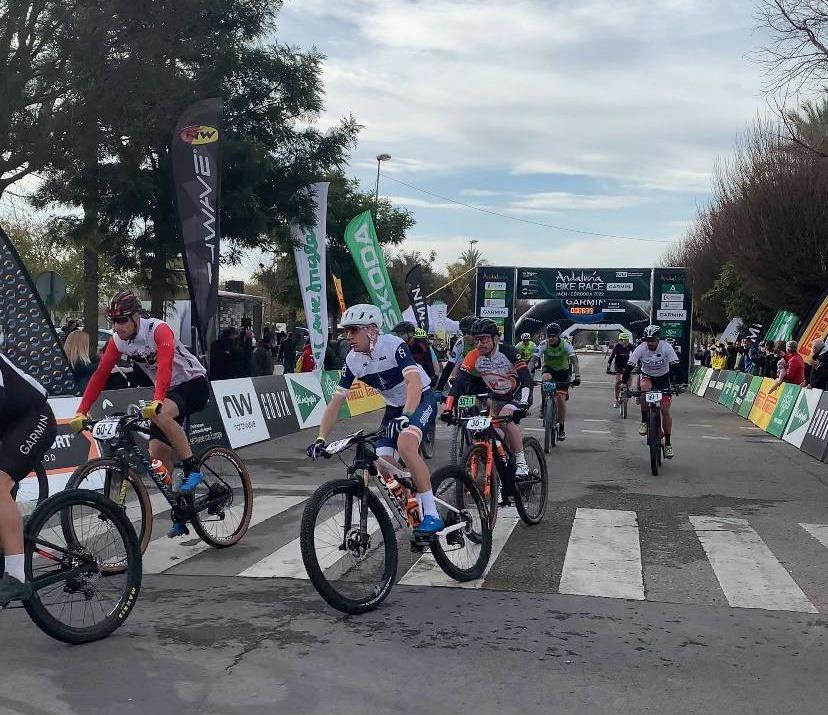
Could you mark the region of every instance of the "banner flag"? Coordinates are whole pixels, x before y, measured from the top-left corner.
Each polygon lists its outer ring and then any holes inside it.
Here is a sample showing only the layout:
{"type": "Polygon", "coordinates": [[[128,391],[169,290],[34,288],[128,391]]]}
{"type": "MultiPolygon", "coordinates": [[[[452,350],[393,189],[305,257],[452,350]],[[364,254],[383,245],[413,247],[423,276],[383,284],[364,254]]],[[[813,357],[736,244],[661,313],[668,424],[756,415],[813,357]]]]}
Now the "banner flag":
{"type": "Polygon", "coordinates": [[[346,309],[342,281],[331,263],[329,266],[332,280],[340,309],[340,314],[344,313],[346,309]]]}
{"type": "Polygon", "coordinates": [[[346,244],[374,305],[379,308],[383,317],[383,326],[378,326],[385,332],[390,332],[403,318],[384,262],[384,258],[378,242],[370,211],[365,211],[352,219],[346,228],[344,238],[346,244]]]}
{"type": "Polygon", "coordinates": [[[416,319],[417,325],[428,333],[429,331],[429,313],[426,301],[426,291],[422,271],[421,264],[417,264],[409,270],[405,278],[408,289],[408,294],[411,307],[416,319]]]}
{"type": "Polygon", "coordinates": [[[326,269],[326,219],[327,213],[328,181],[312,184],[308,189],[316,204],[314,226],[303,229],[297,225],[291,225],[291,236],[294,242],[294,254],[304,310],[317,372],[322,370],[328,339],[328,317],[326,269]]]}
{"type": "Polygon", "coordinates": [[[806,363],[811,363],[811,347],[813,342],[818,339],[824,339],[828,334],[828,290],[826,290],[821,300],[817,302],[799,339],[797,352],[802,356],[806,363]]]}
{"type": "Polygon", "coordinates": [[[217,339],[220,238],[220,199],[221,177],[220,152],[222,125],[222,98],[211,98],[192,104],[181,116],[174,131],[171,150],[172,166],[179,226],[184,246],[183,255],[193,314],[198,331],[202,354],[208,354],[209,346],[217,339]]]}
{"type": "Polygon", "coordinates": [[[58,335],[33,283],[17,252],[5,232],[0,227],[0,326],[2,351],[14,365],[39,381],[50,396],[69,395],[77,394],[78,388],[58,335]]]}
{"type": "Polygon", "coordinates": [[[764,339],[775,341],[790,341],[799,322],[799,317],[790,311],[784,310],[780,310],[775,317],[764,339]]]}

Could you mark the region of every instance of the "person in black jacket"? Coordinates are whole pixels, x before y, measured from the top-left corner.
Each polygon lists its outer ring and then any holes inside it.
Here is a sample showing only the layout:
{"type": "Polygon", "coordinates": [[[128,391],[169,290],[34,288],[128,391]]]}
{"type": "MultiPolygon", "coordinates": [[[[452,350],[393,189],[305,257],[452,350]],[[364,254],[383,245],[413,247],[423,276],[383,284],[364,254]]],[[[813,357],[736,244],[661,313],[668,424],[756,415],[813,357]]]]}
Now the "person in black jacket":
{"type": "Polygon", "coordinates": [[[297,356],[296,349],[296,343],[293,332],[288,332],[287,336],[283,339],[279,347],[278,359],[284,367],[284,373],[291,373],[295,372],[295,367],[297,356]]]}
{"type": "Polygon", "coordinates": [[[828,390],[828,347],[824,339],[818,339],[812,343],[812,356],[810,365],[806,366],[806,387],[819,389],[828,390]]]}
{"type": "Polygon", "coordinates": [[[229,379],[246,376],[248,371],[244,361],[244,355],[238,340],[239,332],[233,325],[223,329],[219,337],[210,347],[209,371],[211,380],[229,379]]]}
{"type": "Polygon", "coordinates": [[[262,339],[255,348],[252,353],[250,368],[250,377],[265,376],[273,375],[274,369],[274,362],[272,352],[272,343],[273,337],[270,331],[264,333],[262,339]]]}

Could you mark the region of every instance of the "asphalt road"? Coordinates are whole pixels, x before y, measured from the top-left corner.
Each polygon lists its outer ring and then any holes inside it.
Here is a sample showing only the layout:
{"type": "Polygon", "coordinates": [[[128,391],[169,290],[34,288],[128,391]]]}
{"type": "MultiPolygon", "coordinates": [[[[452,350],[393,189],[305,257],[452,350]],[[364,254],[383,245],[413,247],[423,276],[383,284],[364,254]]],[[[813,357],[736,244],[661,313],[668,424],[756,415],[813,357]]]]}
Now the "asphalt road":
{"type": "MultiPolygon", "coordinates": [[[[242,450],[256,484],[258,522],[239,545],[224,551],[197,551],[197,542],[150,544],[140,602],[124,627],[104,642],[73,649],[50,641],[16,609],[0,614],[3,677],[0,681],[0,713],[394,713],[611,713],[635,710],[657,713],[824,713],[828,686],[828,512],[828,466],[756,430],[745,421],[693,395],[675,400],[675,457],[657,478],[650,476],[647,453],[634,417],[623,422],[611,408],[611,387],[600,356],[582,356],[584,382],[571,399],[566,440],[548,458],[551,480],[550,505],[542,525],[530,528],[504,514],[505,536],[485,579],[469,588],[407,585],[424,582],[413,555],[401,553],[398,584],[380,610],[358,617],[345,617],[327,607],[302,578],[252,578],[238,575],[296,539],[304,500],[319,483],[343,474],[339,462],[309,463],[300,451],[315,435],[299,434],[242,450]]],[[[339,434],[377,423],[375,414],[341,423],[339,434]]],[[[526,434],[542,437],[537,420],[529,418],[526,434]]],[[[161,513],[154,536],[162,538],[166,523],[161,513]]]]}

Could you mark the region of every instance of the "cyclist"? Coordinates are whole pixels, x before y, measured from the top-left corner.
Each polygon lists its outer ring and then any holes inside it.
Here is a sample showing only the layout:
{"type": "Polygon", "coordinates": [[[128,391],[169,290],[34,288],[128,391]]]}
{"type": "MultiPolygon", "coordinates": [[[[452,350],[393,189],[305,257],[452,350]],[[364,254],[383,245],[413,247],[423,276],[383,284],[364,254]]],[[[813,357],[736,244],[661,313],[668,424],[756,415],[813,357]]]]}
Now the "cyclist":
{"type": "MultiPolygon", "coordinates": [[[[155,384],[153,400],[141,409],[141,416],[151,421],[149,449],[150,456],[161,461],[170,475],[173,468],[173,448],[182,461],[185,476],[179,490],[185,494],[192,493],[203,480],[198,459],[194,456],[182,423],[186,416],[203,410],[209,398],[209,385],[204,367],[175,337],[169,325],[160,319],[142,317],[140,300],[130,291],[122,291],[113,296],[107,305],[106,314],[112,324],[114,334],[107,344],[98,367],[88,383],[77,412],[70,424],[75,431],[82,429],[89,410],[102,391],[111,372],[122,354],[128,356],[155,384]],[[164,437],[172,447],[163,442],[164,437]]],[[[189,533],[185,523],[174,522],[167,536],[173,538],[189,533]]]]}
{"type": "Polygon", "coordinates": [[[339,327],[344,330],[351,348],[347,356],[340,381],[322,417],[318,437],[306,450],[309,457],[314,459],[322,455],[328,435],[338,419],[341,408],[356,378],[378,390],[386,401],[386,409],[380,426],[387,432],[377,443],[377,468],[385,474],[391,473],[384,468],[386,461],[393,461],[395,449],[403,459],[416,487],[423,514],[422,524],[414,531],[414,536],[430,536],[445,527],[437,511],[431,485],[428,467],[419,453],[419,446],[425,429],[437,409],[437,396],[430,388],[428,376],[420,365],[416,363],[406,343],[397,336],[379,333],[382,317],[379,308],[369,304],[357,304],[347,309],[343,315],[339,327]]]}
{"type": "Polygon", "coordinates": [[[26,582],[24,567],[24,542],[22,521],[15,502],[19,482],[42,460],[43,456],[53,443],[57,432],[55,418],[48,404],[46,391],[36,380],[13,365],[4,355],[0,354],[0,438],[2,442],[0,449],[0,548],[5,556],[4,573],[0,574],[0,607],[4,607],[12,600],[26,600],[31,594],[31,585],[26,582]]]}
{"type": "Polygon", "coordinates": [[[529,365],[535,353],[537,346],[531,339],[530,333],[523,333],[521,336],[521,341],[515,346],[522,359],[529,365]]]}
{"type": "MultiPolygon", "coordinates": [[[[676,381],[679,359],[673,347],[667,342],[661,339],[661,328],[657,325],[650,325],[645,328],[643,335],[644,341],[634,349],[623,372],[623,380],[626,384],[634,367],[639,364],[641,372],[639,383],[642,392],[669,388],[676,381]]],[[[665,395],[661,401],[662,430],[664,437],[664,457],[671,460],[674,454],[671,442],[672,417],[670,413],[671,395],[665,395]]],[[[644,399],[640,399],[642,418],[638,433],[644,437],[647,433],[647,404],[644,399]]]]}
{"type": "Polygon", "coordinates": [[[619,406],[620,393],[623,371],[629,359],[632,349],[630,342],[630,337],[628,333],[623,332],[618,335],[618,340],[609,356],[607,367],[607,374],[615,374],[615,378],[614,396],[615,394],[614,409],[619,406]],[[614,370],[612,369],[614,361],[614,370]]]}
{"type": "MultiPolygon", "coordinates": [[[[546,327],[547,339],[541,342],[537,348],[535,358],[542,367],[542,382],[553,381],[557,383],[569,383],[576,388],[581,383],[578,357],[570,342],[561,338],[562,328],[557,322],[552,322],[546,327]]],[[[566,402],[569,398],[569,390],[568,386],[557,388],[555,394],[558,421],[557,434],[558,441],[565,441],[566,437],[565,429],[566,407],[566,402]]]]}
{"type": "MultiPolygon", "coordinates": [[[[527,410],[532,380],[527,366],[514,346],[499,343],[500,334],[497,325],[490,319],[482,318],[476,321],[472,330],[476,347],[464,358],[458,379],[454,383],[441,419],[449,424],[454,420],[451,411],[456,396],[464,394],[473,373],[477,373],[486,384],[489,391],[492,415],[515,415],[517,420],[521,416],[515,413],[527,410]]],[[[503,429],[510,448],[515,458],[516,477],[526,477],[529,472],[523,448],[523,436],[517,421],[504,424],[503,429]]]]}
{"type": "MultiPolygon", "coordinates": [[[[459,321],[459,327],[462,335],[455,342],[450,352],[446,363],[439,378],[436,386],[436,390],[441,393],[444,389],[447,382],[452,378],[456,380],[459,370],[464,358],[474,347],[474,338],[471,331],[474,324],[477,319],[474,315],[462,317],[459,321]]],[[[480,391],[485,393],[486,389],[483,385],[480,391]]]]}
{"type": "Polygon", "coordinates": [[[407,344],[415,362],[423,368],[428,376],[430,385],[435,385],[440,369],[439,365],[429,343],[427,333],[422,329],[417,327],[409,321],[403,321],[395,326],[392,331],[396,336],[400,338],[407,344]]]}

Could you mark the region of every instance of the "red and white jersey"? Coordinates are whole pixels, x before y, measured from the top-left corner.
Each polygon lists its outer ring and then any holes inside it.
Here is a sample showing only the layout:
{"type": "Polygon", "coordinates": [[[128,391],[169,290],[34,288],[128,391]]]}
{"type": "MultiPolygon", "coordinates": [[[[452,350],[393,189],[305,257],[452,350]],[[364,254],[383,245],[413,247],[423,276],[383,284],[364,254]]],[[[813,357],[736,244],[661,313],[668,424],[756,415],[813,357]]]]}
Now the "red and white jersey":
{"type": "Polygon", "coordinates": [[[121,355],[126,355],[149,376],[155,386],[153,400],[163,400],[169,388],[206,375],[206,369],[198,360],[180,341],[176,340],[170,326],[162,320],[154,318],[141,318],[135,338],[128,340],[123,340],[114,334],[107,344],[99,365],[89,382],[85,391],[78,411],[86,415],[105,385],[108,377],[121,355]]]}

